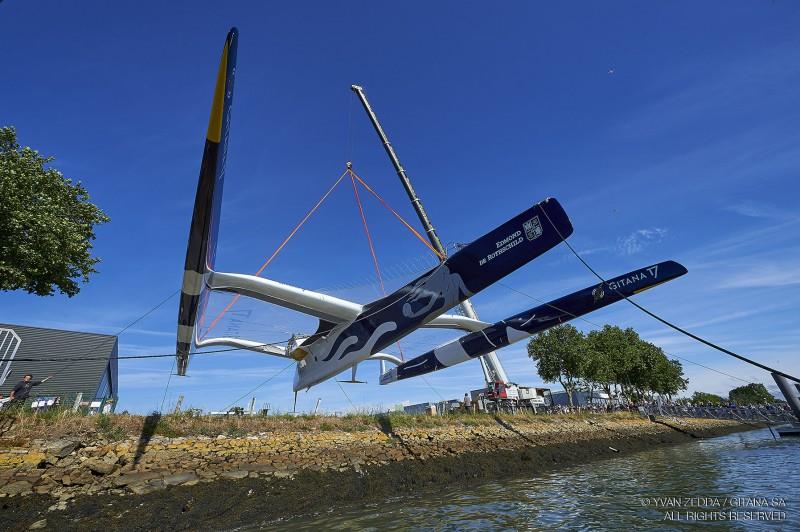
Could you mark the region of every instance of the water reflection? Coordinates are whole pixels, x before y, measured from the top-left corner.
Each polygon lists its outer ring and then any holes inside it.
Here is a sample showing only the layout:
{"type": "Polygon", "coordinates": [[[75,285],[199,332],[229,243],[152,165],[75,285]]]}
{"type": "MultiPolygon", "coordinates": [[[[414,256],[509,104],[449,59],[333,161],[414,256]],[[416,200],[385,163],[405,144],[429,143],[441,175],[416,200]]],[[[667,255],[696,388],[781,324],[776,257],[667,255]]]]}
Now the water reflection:
{"type": "MultiPolygon", "coordinates": [[[[767,530],[800,528],[800,441],[789,439],[774,440],[768,430],[759,430],[652,450],[547,472],[538,477],[492,482],[466,488],[455,487],[425,491],[381,502],[333,509],[319,515],[296,518],[282,522],[279,528],[349,530],[544,530],[558,528],[577,530],[607,530],[657,527],[664,530],[683,530],[693,525],[687,519],[703,519],[702,511],[733,511],[743,518],[745,512],[763,511],[762,519],[716,521],[702,520],[702,524],[717,529],[767,530]],[[754,507],[747,504],[758,496],[767,498],[772,507],[754,507]],[[784,508],[776,497],[785,500],[784,508]]],[[[265,523],[248,529],[272,528],[276,523],[265,523]]],[[[707,518],[720,516],[707,514],[707,518]]]]}

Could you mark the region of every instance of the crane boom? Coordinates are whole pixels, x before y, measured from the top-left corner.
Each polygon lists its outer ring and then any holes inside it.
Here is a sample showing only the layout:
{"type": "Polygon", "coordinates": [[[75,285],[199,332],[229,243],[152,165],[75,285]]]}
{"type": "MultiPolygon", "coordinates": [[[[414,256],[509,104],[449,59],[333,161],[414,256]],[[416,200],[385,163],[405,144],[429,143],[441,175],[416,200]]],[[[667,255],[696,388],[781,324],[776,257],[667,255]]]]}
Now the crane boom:
{"type": "MultiPolygon", "coordinates": [[[[394,149],[380,123],[367,98],[363,88],[357,85],[352,85],[351,90],[357,95],[373,126],[414,208],[431,244],[438,254],[440,261],[444,261],[447,255],[439,237],[409,179],[394,149]]],[[[508,377],[495,352],[493,351],[480,358],[481,366],[487,386],[491,387],[496,382],[509,383],[508,377]]],[[[478,317],[469,299],[460,303],[464,313],[468,318],[477,320],[478,317]]]]}

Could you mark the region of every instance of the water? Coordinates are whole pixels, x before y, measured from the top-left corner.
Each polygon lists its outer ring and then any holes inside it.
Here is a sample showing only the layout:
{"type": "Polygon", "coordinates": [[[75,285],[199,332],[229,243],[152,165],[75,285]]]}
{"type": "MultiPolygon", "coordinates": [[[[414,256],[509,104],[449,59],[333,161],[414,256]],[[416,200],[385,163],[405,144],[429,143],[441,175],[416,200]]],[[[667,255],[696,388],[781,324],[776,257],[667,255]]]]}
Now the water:
{"type": "MultiPolygon", "coordinates": [[[[611,459],[554,470],[535,477],[496,481],[466,488],[453,486],[422,491],[389,500],[337,508],[317,515],[293,518],[279,524],[282,529],[378,530],[551,530],[557,528],[580,530],[607,530],[649,528],[680,530],[697,527],[698,523],[722,530],[800,530],[800,438],[774,440],[769,430],[764,429],[644,451],[611,459]],[[739,513],[721,521],[719,511],[739,513]],[[676,507],[678,503],[691,506],[676,507]]],[[[276,527],[275,523],[266,523],[251,529],[276,527]]]]}

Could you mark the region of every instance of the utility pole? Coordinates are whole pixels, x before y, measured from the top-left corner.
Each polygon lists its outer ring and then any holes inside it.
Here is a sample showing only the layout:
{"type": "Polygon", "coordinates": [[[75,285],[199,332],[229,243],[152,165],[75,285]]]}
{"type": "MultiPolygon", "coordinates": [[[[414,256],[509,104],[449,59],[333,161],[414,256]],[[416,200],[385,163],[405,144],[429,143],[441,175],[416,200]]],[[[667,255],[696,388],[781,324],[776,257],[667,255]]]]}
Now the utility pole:
{"type": "MultiPolygon", "coordinates": [[[[447,254],[418,196],[414,190],[408,177],[396,153],[368,101],[362,87],[353,84],[350,89],[356,93],[372,124],[417,214],[431,244],[438,254],[441,262],[446,258],[447,254]]],[[[491,352],[479,359],[487,385],[497,381],[505,383],[510,382],[495,352],[491,352]]],[[[477,321],[478,317],[471,303],[468,299],[461,303],[465,316],[477,321]]]]}

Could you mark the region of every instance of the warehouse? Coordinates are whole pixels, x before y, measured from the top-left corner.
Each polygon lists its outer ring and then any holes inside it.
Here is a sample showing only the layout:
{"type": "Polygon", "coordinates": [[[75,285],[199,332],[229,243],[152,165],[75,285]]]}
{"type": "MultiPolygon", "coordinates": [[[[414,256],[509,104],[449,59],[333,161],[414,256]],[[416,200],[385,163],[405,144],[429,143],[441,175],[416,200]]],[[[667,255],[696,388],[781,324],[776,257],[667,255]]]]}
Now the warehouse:
{"type": "Polygon", "coordinates": [[[40,380],[48,376],[53,376],[48,381],[32,389],[28,403],[35,406],[57,404],[73,406],[78,398],[78,406],[88,410],[112,409],[118,398],[118,340],[117,336],[6,324],[0,324],[0,395],[8,397],[15,384],[21,380],[25,374],[32,374],[34,380],[40,380]]]}

